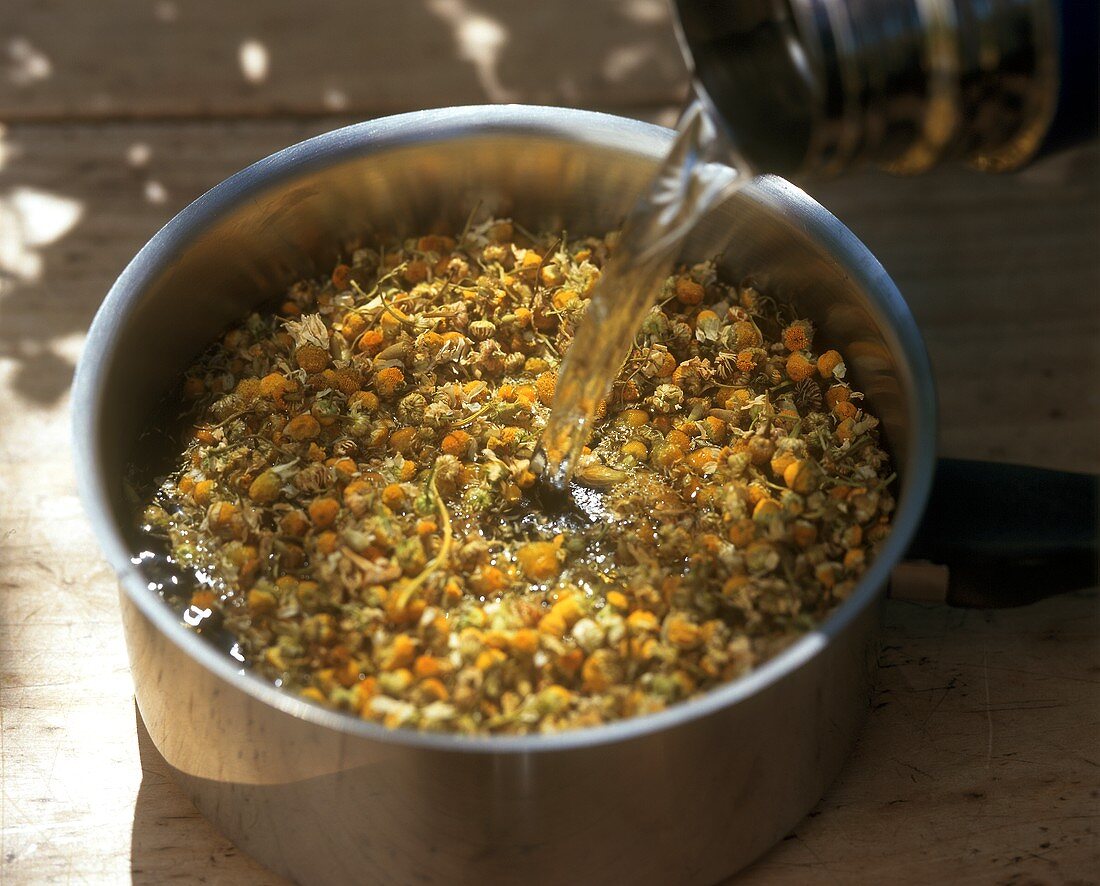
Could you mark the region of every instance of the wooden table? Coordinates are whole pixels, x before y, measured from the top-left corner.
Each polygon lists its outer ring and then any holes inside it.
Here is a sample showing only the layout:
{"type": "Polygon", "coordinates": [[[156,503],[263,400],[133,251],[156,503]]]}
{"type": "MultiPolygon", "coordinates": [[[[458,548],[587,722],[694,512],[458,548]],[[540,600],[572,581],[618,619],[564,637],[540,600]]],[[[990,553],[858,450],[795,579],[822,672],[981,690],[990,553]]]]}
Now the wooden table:
{"type": "MultiPolygon", "coordinates": [[[[423,4],[274,0],[261,4],[118,0],[109,6],[68,0],[5,0],[0,14],[0,269],[0,817],[0,881],[11,882],[197,881],[254,884],[279,882],[213,831],[176,788],[136,718],[111,573],[101,559],[74,494],[68,439],[69,384],[86,328],[103,294],[137,248],[178,209],[226,175],[280,147],[343,123],[415,107],[509,100],[593,107],[668,122],[686,80],[672,41],[663,0],[515,3],[504,0],[428,0],[423,4]]],[[[778,846],[738,879],[739,883],[957,882],[1018,884],[1096,882],[1100,853],[1096,832],[1100,807],[1100,597],[1094,591],[1058,597],[1021,609],[989,613],[887,603],[877,692],[866,730],[850,763],[819,806],[778,846]]],[[[951,168],[911,181],[867,173],[813,189],[880,257],[912,304],[933,356],[942,406],[942,453],[1100,471],[1097,426],[1100,154],[1085,149],[1002,179],[951,168]]]]}

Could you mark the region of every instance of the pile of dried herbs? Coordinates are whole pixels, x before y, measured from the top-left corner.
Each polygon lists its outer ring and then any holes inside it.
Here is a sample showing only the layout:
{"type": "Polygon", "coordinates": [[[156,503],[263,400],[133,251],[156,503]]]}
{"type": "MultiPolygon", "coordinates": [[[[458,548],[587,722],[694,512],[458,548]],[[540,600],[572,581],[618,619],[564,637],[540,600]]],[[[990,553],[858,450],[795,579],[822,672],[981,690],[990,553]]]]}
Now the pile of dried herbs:
{"type": "Polygon", "coordinates": [[[743,674],[811,628],[851,591],[887,531],[893,502],[889,461],[835,350],[814,351],[814,328],[753,286],[721,283],[711,262],[687,268],[667,281],[661,304],[650,313],[606,404],[568,502],[543,500],[529,462],[554,396],[556,373],[615,237],[582,239],[522,234],[509,220],[492,220],[452,237],[430,235],[382,250],[359,248],[326,279],[296,283],[276,312],[253,314],[225,334],[186,374],[186,446],[141,515],[141,530],[200,581],[186,603],[188,621],[219,620],[253,670],[308,699],[392,726],[467,733],[523,733],[587,726],[659,710],[743,674]]]}

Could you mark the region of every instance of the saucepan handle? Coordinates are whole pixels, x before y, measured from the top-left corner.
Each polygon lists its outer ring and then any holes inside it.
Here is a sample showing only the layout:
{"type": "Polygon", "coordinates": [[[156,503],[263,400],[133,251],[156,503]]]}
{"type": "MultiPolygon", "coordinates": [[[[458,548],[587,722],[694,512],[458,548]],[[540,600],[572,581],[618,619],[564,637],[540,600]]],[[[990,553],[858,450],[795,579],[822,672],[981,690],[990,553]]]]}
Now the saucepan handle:
{"type": "Polygon", "coordinates": [[[942,600],[951,605],[980,608],[1019,606],[1061,592],[1095,587],[1098,583],[1098,538],[1100,534],[1100,477],[1017,465],[944,458],[939,460],[930,499],[921,525],[904,562],[896,570],[891,583],[891,596],[909,599],[942,600]]]}

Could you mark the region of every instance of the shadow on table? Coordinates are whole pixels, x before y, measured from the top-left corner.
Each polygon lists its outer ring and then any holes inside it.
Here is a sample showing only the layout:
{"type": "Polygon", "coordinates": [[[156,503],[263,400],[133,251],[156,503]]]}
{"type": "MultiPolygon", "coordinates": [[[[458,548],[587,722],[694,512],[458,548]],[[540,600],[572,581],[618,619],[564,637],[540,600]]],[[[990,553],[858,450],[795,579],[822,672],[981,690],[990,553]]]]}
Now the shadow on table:
{"type": "Polygon", "coordinates": [[[265,869],[218,833],[196,809],[170,775],[170,768],[155,746],[135,705],[135,719],[142,778],[135,805],[131,842],[131,875],[134,886],[153,886],[174,880],[188,882],[209,881],[230,882],[252,886],[284,886],[286,881],[265,869]]]}

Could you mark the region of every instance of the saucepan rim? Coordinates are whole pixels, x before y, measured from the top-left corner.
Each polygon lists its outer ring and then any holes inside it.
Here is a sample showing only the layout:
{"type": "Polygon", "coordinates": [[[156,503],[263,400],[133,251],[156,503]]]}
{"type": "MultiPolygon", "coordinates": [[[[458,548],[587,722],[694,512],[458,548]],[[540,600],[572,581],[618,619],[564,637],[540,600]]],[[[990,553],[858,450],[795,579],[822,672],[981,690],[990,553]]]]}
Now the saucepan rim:
{"type": "Polygon", "coordinates": [[[757,178],[747,189],[752,198],[778,212],[797,215],[800,228],[829,252],[868,299],[898,360],[900,380],[914,418],[906,430],[906,464],[897,466],[902,487],[891,533],[853,593],[826,621],[781,653],[743,677],[662,711],[603,725],[554,733],[517,736],[466,736],[391,729],[307,702],[239,668],[228,656],[182,625],[177,615],[147,588],[123,533],[112,515],[99,426],[113,347],[144,292],[179,252],[217,221],[261,191],[333,165],[416,144],[439,144],[489,134],[552,139],[658,160],[672,139],[671,129],[599,112],[526,105],[473,105],[411,112],[347,126],[295,144],[251,165],[215,186],[176,215],[139,251],[113,285],[93,320],[74,380],[72,422],[74,453],[80,495],[100,546],[117,575],[124,593],[162,635],[208,671],[260,702],[315,726],[372,741],[444,751],[480,753],[538,753],[627,741],[694,721],[751,697],[806,664],[877,598],[916,530],[927,501],[934,468],[936,429],[935,401],[930,364],[919,332],[905,301],[880,263],[848,229],[806,193],[774,175],[757,178]]]}

